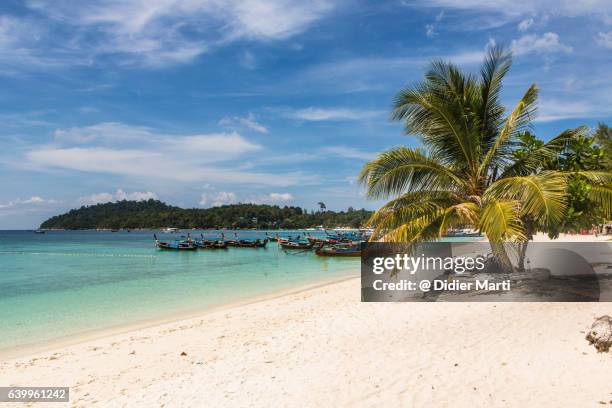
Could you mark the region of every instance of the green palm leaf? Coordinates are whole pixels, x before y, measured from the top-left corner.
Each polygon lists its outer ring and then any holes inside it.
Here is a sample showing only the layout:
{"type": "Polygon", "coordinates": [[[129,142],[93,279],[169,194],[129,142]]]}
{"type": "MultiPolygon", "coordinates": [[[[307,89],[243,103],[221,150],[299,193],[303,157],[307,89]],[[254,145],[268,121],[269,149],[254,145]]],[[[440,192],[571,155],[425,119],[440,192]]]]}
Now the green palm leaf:
{"type": "Polygon", "coordinates": [[[535,175],[510,177],[503,178],[497,181],[486,191],[485,196],[492,196],[510,200],[515,200],[521,203],[521,215],[534,219],[544,225],[550,225],[560,222],[565,213],[566,207],[566,176],[559,172],[550,171],[535,175]]]}
{"type": "Polygon", "coordinates": [[[407,191],[427,191],[444,190],[463,183],[462,179],[450,168],[442,164],[434,157],[430,157],[420,150],[398,147],[385,152],[381,153],[378,158],[366,164],[360,173],[359,181],[367,186],[367,195],[374,198],[396,196],[407,191]]]}

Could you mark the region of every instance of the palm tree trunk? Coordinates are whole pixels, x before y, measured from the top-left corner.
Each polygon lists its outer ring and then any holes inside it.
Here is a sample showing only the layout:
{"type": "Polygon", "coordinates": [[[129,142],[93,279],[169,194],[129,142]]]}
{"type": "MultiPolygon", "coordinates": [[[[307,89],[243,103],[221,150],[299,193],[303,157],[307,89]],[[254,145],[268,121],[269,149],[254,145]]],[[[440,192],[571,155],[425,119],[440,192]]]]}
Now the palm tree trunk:
{"type": "Polygon", "coordinates": [[[513,271],[513,267],[505,247],[504,248],[503,242],[493,241],[489,241],[491,247],[494,258],[496,268],[495,272],[505,273],[509,273],[513,271]]]}
{"type": "Polygon", "coordinates": [[[525,271],[525,259],[528,245],[529,241],[527,241],[519,243],[518,260],[518,262],[517,269],[521,272],[525,271]]]}

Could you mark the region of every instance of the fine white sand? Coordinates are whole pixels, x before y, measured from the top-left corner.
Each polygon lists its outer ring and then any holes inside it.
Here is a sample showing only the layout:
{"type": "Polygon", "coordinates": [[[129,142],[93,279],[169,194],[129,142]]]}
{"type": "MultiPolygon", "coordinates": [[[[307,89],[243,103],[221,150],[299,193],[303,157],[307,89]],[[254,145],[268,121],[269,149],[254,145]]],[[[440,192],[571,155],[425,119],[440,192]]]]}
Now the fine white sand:
{"type": "Polygon", "coordinates": [[[585,339],[585,332],[596,316],[612,313],[612,304],[600,303],[360,303],[360,279],[349,280],[203,315],[199,317],[111,336],[5,362],[0,365],[0,384],[26,386],[70,386],[71,406],[134,407],[254,406],[261,407],[328,406],[475,407],[479,406],[508,407],[583,407],[612,405],[612,354],[597,354],[585,339]]]}

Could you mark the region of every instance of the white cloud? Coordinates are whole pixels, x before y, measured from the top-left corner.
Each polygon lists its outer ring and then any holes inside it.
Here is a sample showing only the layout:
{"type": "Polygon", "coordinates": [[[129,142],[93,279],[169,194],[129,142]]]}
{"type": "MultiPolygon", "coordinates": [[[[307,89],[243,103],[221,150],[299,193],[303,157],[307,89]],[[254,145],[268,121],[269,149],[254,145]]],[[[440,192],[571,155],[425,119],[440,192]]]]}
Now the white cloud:
{"type": "Polygon", "coordinates": [[[426,24],[425,28],[425,32],[427,37],[432,38],[436,36],[437,34],[436,30],[436,26],[441,22],[444,17],[444,10],[442,10],[436,15],[434,23],[426,24]]]}
{"type": "Polygon", "coordinates": [[[52,199],[45,199],[39,196],[33,196],[28,199],[17,199],[9,201],[4,203],[0,203],[0,210],[4,210],[32,206],[40,206],[46,204],[55,204],[59,201],[52,199]]]}
{"type": "Polygon", "coordinates": [[[44,39],[47,34],[45,27],[30,21],[7,15],[0,15],[0,54],[2,57],[1,72],[5,74],[20,74],[22,67],[36,66],[43,68],[50,68],[62,65],[60,61],[44,52],[43,47],[44,39]]]}
{"type": "Polygon", "coordinates": [[[79,198],[79,202],[83,204],[94,204],[111,202],[127,200],[128,201],[145,201],[151,199],[158,199],[157,193],[149,192],[126,192],[122,189],[118,189],[114,194],[110,193],[100,193],[94,194],[79,198]]]}
{"type": "Polygon", "coordinates": [[[202,194],[199,204],[202,206],[212,206],[212,207],[237,203],[237,198],[236,194],[232,192],[220,191],[221,192],[207,193],[202,194]]]}
{"type": "Polygon", "coordinates": [[[253,53],[247,50],[242,53],[242,55],[240,59],[240,64],[247,69],[251,70],[256,68],[257,66],[257,61],[253,53]]]}
{"type": "Polygon", "coordinates": [[[292,194],[288,193],[274,193],[274,192],[268,194],[264,196],[259,197],[258,201],[260,202],[267,203],[272,203],[285,202],[292,201],[294,198],[292,194]]]}
{"type": "Polygon", "coordinates": [[[597,117],[602,111],[596,107],[582,101],[572,101],[549,99],[542,99],[539,104],[538,115],[535,121],[542,122],[549,122],[559,120],[577,118],[597,117]]]}
{"type": "Polygon", "coordinates": [[[322,153],[344,158],[362,160],[372,160],[376,154],[372,152],[365,152],[351,147],[341,146],[329,146],[321,149],[322,153]]]}
{"type": "Polygon", "coordinates": [[[264,125],[258,122],[257,119],[253,113],[249,112],[246,117],[240,117],[236,116],[232,117],[226,117],[222,118],[219,122],[220,125],[225,126],[232,127],[237,125],[242,126],[255,131],[259,133],[266,134],[268,133],[268,128],[264,125]]]}
{"type": "Polygon", "coordinates": [[[539,13],[566,16],[591,15],[608,13],[612,12],[612,3],[608,0],[590,0],[586,1],[566,0],[547,0],[527,1],[518,3],[514,0],[404,0],[404,4],[431,7],[438,7],[451,8],[463,10],[475,10],[495,12],[511,16],[516,16],[533,15],[539,13]]]}
{"type": "Polygon", "coordinates": [[[595,39],[599,45],[603,46],[603,47],[612,49],[612,31],[608,31],[610,32],[599,32],[595,38],[595,39]]]}
{"type": "Polygon", "coordinates": [[[425,28],[425,32],[427,37],[432,38],[436,35],[435,28],[433,24],[426,24],[425,28]]]}
{"type": "MultiPolygon", "coordinates": [[[[211,49],[239,39],[248,39],[262,41],[286,39],[305,30],[313,23],[329,14],[335,8],[332,2],[320,0],[150,0],[145,2],[138,0],[104,0],[93,2],[75,2],[68,0],[30,0],[26,4],[40,15],[46,17],[62,28],[61,32],[72,34],[64,42],[70,45],[71,52],[92,61],[98,56],[119,55],[121,64],[130,63],[152,66],[158,66],[188,62],[211,49]]],[[[45,47],[29,42],[29,48],[43,54],[45,47]]]]}
{"type": "Polygon", "coordinates": [[[235,204],[240,202],[258,204],[279,204],[289,202],[294,200],[294,196],[288,192],[282,193],[274,192],[266,194],[262,194],[249,197],[239,200],[237,194],[233,192],[223,191],[215,191],[213,192],[203,193],[200,198],[199,205],[205,207],[211,207],[231,204],[235,204]]]}
{"type": "Polygon", "coordinates": [[[375,110],[364,110],[348,108],[322,108],[308,107],[310,108],[301,109],[289,112],[287,116],[297,119],[308,121],[326,121],[349,120],[363,120],[383,115],[383,112],[375,110]]]}
{"type": "Polygon", "coordinates": [[[511,47],[515,55],[520,55],[532,53],[541,54],[566,53],[572,52],[572,47],[562,43],[559,38],[558,34],[552,32],[548,32],[540,36],[532,34],[523,36],[516,40],[512,40],[511,47]]]}
{"type": "Polygon", "coordinates": [[[102,139],[115,141],[138,140],[145,140],[151,138],[153,135],[150,129],[142,126],[132,126],[114,122],[103,122],[91,126],[56,129],[53,133],[54,138],[60,141],[74,142],[79,143],[87,143],[102,139]]]}
{"type": "Polygon", "coordinates": [[[528,18],[523,20],[518,24],[518,27],[517,27],[519,31],[525,31],[529,29],[534,23],[534,19],[532,18],[528,18]]]}
{"type": "Polygon", "coordinates": [[[240,184],[254,184],[274,186],[286,186],[301,183],[310,183],[317,179],[315,175],[298,172],[269,173],[255,171],[245,164],[237,165],[236,159],[264,148],[246,139],[236,132],[186,135],[158,133],[149,128],[115,123],[106,123],[81,128],[59,129],[55,131],[56,143],[31,147],[21,159],[12,165],[36,170],[57,169],[115,175],[156,182],[169,181],[176,183],[207,182],[211,181],[240,184]]]}
{"type": "Polygon", "coordinates": [[[301,89],[315,88],[320,93],[330,92],[335,94],[339,92],[353,93],[365,91],[380,91],[389,92],[389,89],[397,89],[398,84],[404,84],[407,78],[421,76],[424,68],[434,59],[441,59],[450,61],[463,66],[471,66],[479,64],[484,60],[484,47],[476,50],[465,50],[447,54],[435,53],[428,53],[424,55],[411,55],[388,57],[381,57],[377,55],[368,55],[356,58],[340,59],[311,66],[302,71],[298,72],[291,83],[286,85],[294,91],[297,85],[301,89]]]}

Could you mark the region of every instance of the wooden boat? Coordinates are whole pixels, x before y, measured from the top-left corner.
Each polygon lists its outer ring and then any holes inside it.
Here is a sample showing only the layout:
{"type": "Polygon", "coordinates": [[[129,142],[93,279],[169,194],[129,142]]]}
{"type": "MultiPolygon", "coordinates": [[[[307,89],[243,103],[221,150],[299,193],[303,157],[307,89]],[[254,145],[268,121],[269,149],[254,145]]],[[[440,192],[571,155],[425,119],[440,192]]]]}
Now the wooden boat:
{"type": "Polygon", "coordinates": [[[156,235],[154,233],[155,243],[156,247],[160,249],[167,250],[186,250],[188,251],[195,250],[198,248],[190,241],[176,241],[166,242],[158,240],[156,235]]]}
{"type": "Polygon", "coordinates": [[[225,241],[219,240],[215,241],[209,240],[197,240],[193,241],[194,246],[201,249],[227,249],[228,245],[225,241]]]}
{"type": "Polygon", "coordinates": [[[307,240],[312,243],[314,244],[331,245],[338,243],[338,241],[334,239],[329,238],[325,238],[313,237],[309,234],[307,236],[307,240]]]}
{"type": "Polygon", "coordinates": [[[304,241],[282,241],[284,242],[279,242],[279,245],[284,249],[312,250],[315,244],[314,242],[304,241]]]}
{"type": "Polygon", "coordinates": [[[335,232],[334,234],[330,234],[326,229],[325,232],[328,239],[334,240],[338,242],[342,242],[349,243],[353,241],[361,241],[367,239],[367,236],[360,232],[357,233],[353,232],[335,232]]]}
{"type": "Polygon", "coordinates": [[[301,236],[299,235],[295,237],[291,236],[285,237],[279,237],[276,239],[280,246],[280,244],[291,242],[301,241],[301,236]]]}
{"type": "Polygon", "coordinates": [[[357,257],[361,256],[361,245],[346,244],[344,245],[340,245],[326,246],[319,248],[315,250],[315,254],[319,256],[349,257],[357,257]]]}
{"type": "Polygon", "coordinates": [[[205,239],[203,234],[199,234],[201,235],[201,240],[193,240],[193,244],[197,247],[203,249],[227,249],[228,245],[226,241],[222,239],[223,235],[221,239],[217,238],[213,239],[205,239]]]}
{"type": "Polygon", "coordinates": [[[280,240],[279,234],[277,234],[274,236],[269,236],[266,232],[266,239],[269,241],[274,242],[278,242],[279,238],[280,240]]]}
{"type": "Polygon", "coordinates": [[[34,233],[39,234],[44,234],[47,232],[44,230],[38,229],[40,230],[35,230],[34,233]]]}
{"type": "Polygon", "coordinates": [[[268,240],[266,239],[262,240],[260,239],[252,240],[236,239],[238,240],[233,240],[227,241],[227,245],[230,246],[236,247],[259,248],[265,248],[267,244],[268,240]]]}

